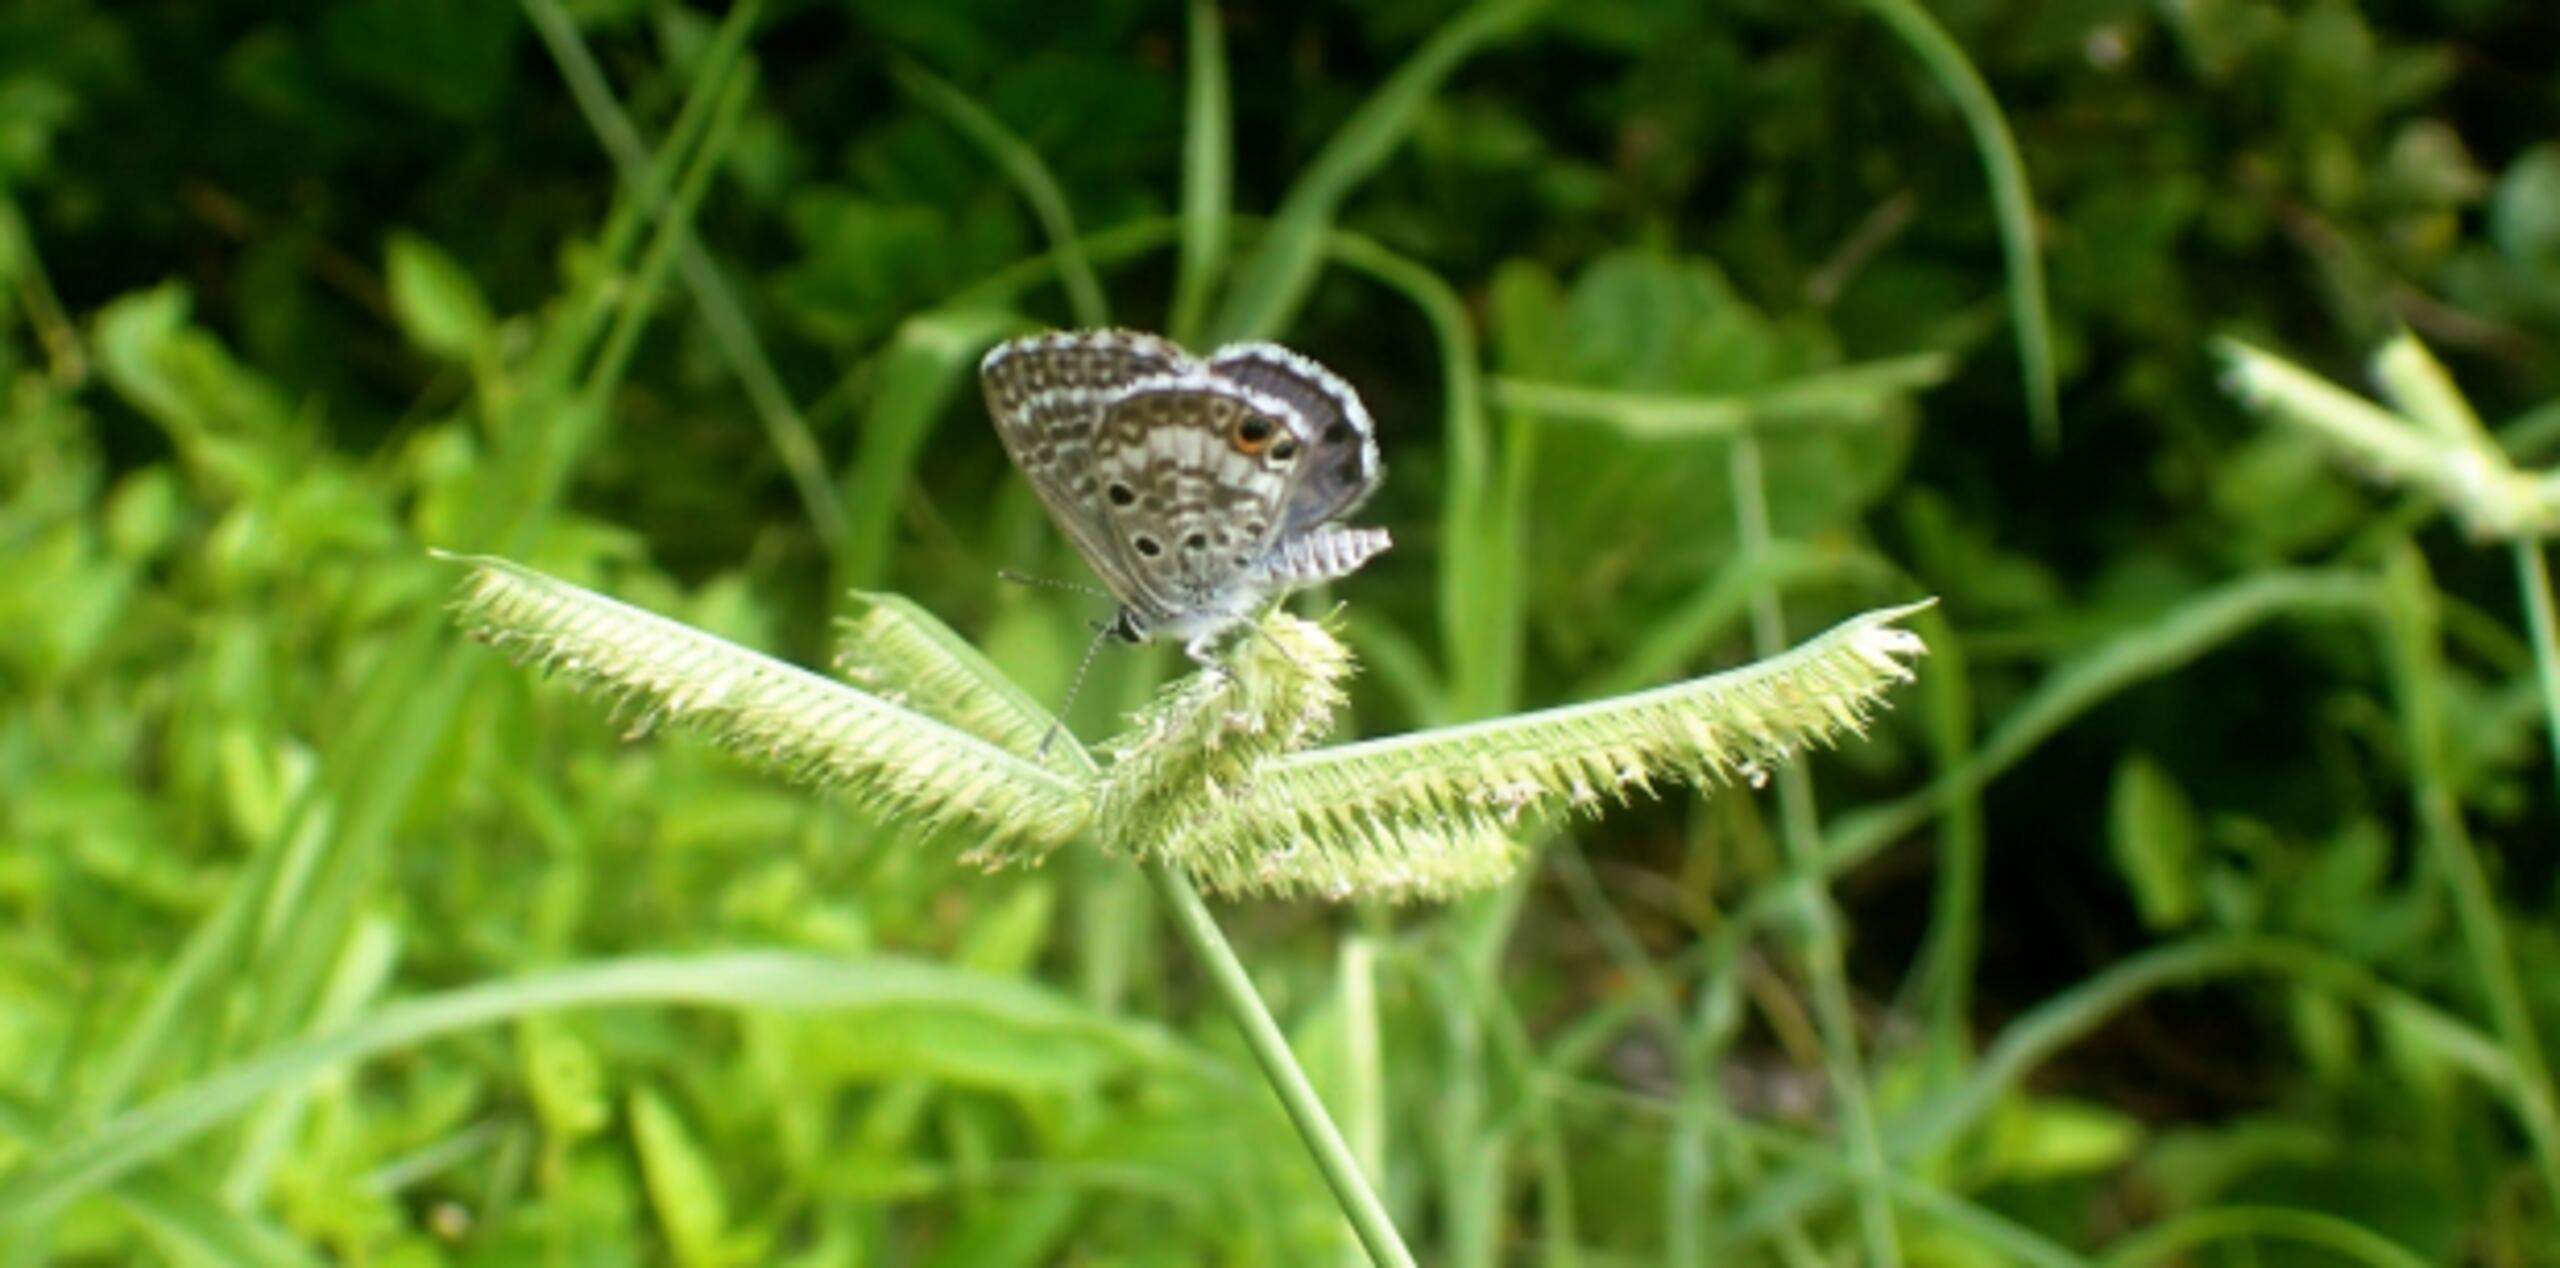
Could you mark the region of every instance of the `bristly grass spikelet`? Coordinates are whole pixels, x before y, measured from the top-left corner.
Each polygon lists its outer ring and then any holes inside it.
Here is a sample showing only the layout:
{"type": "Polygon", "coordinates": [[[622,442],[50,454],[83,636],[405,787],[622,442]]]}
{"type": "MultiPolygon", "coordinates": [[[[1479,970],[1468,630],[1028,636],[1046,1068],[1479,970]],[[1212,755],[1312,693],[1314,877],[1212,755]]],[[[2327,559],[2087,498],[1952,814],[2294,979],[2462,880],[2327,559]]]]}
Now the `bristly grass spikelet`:
{"type": "Polygon", "coordinates": [[[1605,805],[1657,794],[1656,779],[1706,789],[1740,782],[1758,786],[1773,767],[1862,727],[1890,689],[1914,676],[1905,661],[1926,651],[1918,636],[1895,624],[1929,605],[1925,602],[1860,615],[1784,654],[1734,670],[1635,694],[1483,722],[1286,755],[1258,768],[1243,795],[1208,804],[1217,813],[1183,818],[1159,848],[1216,891],[1326,896],[1431,897],[1482,887],[1506,877],[1518,858],[1518,840],[1535,820],[1559,812],[1598,813],[1605,805]]]}
{"type": "Polygon", "coordinates": [[[473,558],[456,607],[471,634],[638,717],[635,734],[662,724],[693,733],[791,779],[840,790],[892,818],[978,832],[963,858],[989,868],[1032,862],[1079,835],[1121,856],[1168,862],[1216,893],[1332,898],[1438,898],[1499,883],[1517,866],[1522,835],[1555,812],[1592,812],[1671,782],[1706,789],[1765,780],[1768,770],[1862,725],[1925,648],[1900,622],[1924,604],[1866,613],[1778,657],[1724,673],[1593,703],[1325,749],[1310,748],[1331,729],[1353,661],[1326,625],[1272,610],[1231,646],[1222,670],[1173,682],[1103,749],[1107,767],[1071,744],[1039,749],[1051,719],[953,631],[902,598],[858,594],[838,663],[858,686],[836,682],[502,560],[473,558]]]}
{"type": "Polygon", "coordinates": [[[637,733],[662,725],[694,734],[788,779],[842,791],[896,817],[935,827],[969,825],[989,833],[985,847],[1011,858],[1044,851],[1073,838],[1090,817],[1090,799],[1077,783],[1014,752],[921,713],[504,560],[458,556],[473,569],[454,605],[465,631],[509,655],[638,715],[637,733]]]}

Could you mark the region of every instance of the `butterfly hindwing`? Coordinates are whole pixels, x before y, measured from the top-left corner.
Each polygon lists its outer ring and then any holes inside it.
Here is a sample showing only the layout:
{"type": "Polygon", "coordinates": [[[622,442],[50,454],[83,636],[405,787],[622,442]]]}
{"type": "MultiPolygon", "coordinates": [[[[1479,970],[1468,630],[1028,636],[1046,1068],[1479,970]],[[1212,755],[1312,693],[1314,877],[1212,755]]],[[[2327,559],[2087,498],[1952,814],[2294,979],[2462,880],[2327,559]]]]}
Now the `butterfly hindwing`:
{"type": "Polygon", "coordinates": [[[1093,446],[1093,466],[1110,548],[1134,581],[1136,593],[1124,597],[1148,609],[1155,620],[1222,606],[1275,540],[1306,455],[1295,410],[1281,400],[1197,371],[1146,378],[1123,388],[1106,403],[1093,446]]]}
{"type": "Polygon", "coordinates": [[[1301,421],[1300,440],[1309,453],[1283,517],[1279,533],[1285,538],[1350,514],[1375,490],[1383,475],[1372,420],[1356,392],[1344,380],[1307,357],[1275,344],[1260,342],[1228,345],[1209,358],[1209,371],[1221,378],[1291,405],[1301,421]]]}

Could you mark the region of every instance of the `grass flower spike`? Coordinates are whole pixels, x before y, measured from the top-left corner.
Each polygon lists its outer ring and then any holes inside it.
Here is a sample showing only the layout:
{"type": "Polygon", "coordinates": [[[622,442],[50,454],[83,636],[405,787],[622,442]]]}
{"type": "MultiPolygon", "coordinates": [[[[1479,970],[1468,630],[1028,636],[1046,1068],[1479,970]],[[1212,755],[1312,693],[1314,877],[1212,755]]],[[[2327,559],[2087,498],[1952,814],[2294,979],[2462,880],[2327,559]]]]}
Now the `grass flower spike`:
{"type": "Polygon", "coordinates": [[[976,833],[965,857],[988,868],[1030,863],[1078,836],[1131,858],[1166,861],[1216,893],[1329,898],[1431,899],[1498,884],[1519,862],[1518,839],[1533,820],[1561,812],[1591,813],[1666,783],[1705,788],[1764,781],[1770,768],[1860,727],[1924,648],[1901,624],[1919,605],[1869,612],[1766,662],[1645,692],[1468,725],[1325,748],[1353,661],[1325,625],[1273,611],[1234,644],[1225,671],[1177,680],[1102,749],[1106,766],[1073,745],[1039,746],[1051,721],[985,658],[923,610],[894,596],[858,595],[836,663],[852,684],[837,682],[505,561],[474,557],[456,608],[472,635],[636,716],[635,735],[662,725],[694,734],[788,778],[839,791],[889,817],[976,833]]]}

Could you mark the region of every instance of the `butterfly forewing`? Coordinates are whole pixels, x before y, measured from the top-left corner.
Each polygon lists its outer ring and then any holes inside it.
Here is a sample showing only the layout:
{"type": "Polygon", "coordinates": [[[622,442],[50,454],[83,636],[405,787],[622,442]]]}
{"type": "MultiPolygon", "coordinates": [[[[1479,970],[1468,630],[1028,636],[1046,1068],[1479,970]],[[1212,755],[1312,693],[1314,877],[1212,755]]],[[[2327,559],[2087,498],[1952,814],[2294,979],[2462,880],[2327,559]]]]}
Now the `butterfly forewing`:
{"type": "Polygon", "coordinates": [[[1312,360],[1277,344],[1256,342],[1224,346],[1211,357],[1208,368],[1219,377],[1291,405],[1302,424],[1301,441],[1309,451],[1278,531],[1285,538],[1350,514],[1373,492],[1383,475],[1375,439],[1375,426],[1356,392],[1345,381],[1312,360]]]}
{"type": "Polygon", "coordinates": [[[991,350],[981,364],[982,389],[1003,445],[1061,529],[1120,599],[1130,601],[1126,577],[1112,575],[1109,557],[1115,553],[1102,507],[1092,448],[1106,401],[1134,381],[1189,370],[1197,364],[1172,342],[1136,331],[1098,330],[1044,334],[1008,341],[991,350]]]}

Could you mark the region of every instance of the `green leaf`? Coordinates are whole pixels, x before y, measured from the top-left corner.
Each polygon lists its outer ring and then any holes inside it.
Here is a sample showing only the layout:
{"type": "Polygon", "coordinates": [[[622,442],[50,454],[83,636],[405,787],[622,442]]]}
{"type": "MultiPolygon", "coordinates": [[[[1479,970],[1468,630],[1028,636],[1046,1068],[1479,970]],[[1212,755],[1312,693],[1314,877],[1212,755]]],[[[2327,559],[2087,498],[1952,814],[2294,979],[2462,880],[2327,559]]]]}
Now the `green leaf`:
{"type": "Polygon", "coordinates": [[[653,1208],[679,1263],[689,1268],[714,1268],[737,1261],[726,1242],[728,1203],[720,1184],[719,1173],[680,1118],[653,1090],[643,1087],[633,1092],[629,1106],[634,1141],[653,1208]]]}
{"type": "Polygon", "coordinates": [[[2006,1105],[1991,1125],[1986,1166],[1993,1178],[2030,1182],[2103,1172],[2127,1160],[2143,1139],[2139,1121],[2114,1109],[2080,1101],[2049,1097],[2021,1098],[2006,1105]]]}
{"type": "Polygon", "coordinates": [[[2198,880],[2199,846],[2194,811],[2176,781],[2147,756],[2136,754],[2119,763],[2112,786],[2109,813],[2111,856],[2130,889],[2145,926],[2159,932],[2193,923],[2201,903],[2198,880]]]}
{"type": "Polygon", "coordinates": [[[394,232],[387,247],[387,283],[394,316],[404,333],[421,349],[456,362],[467,362],[488,336],[493,320],[475,284],[457,262],[429,241],[407,232],[394,232]]]}

